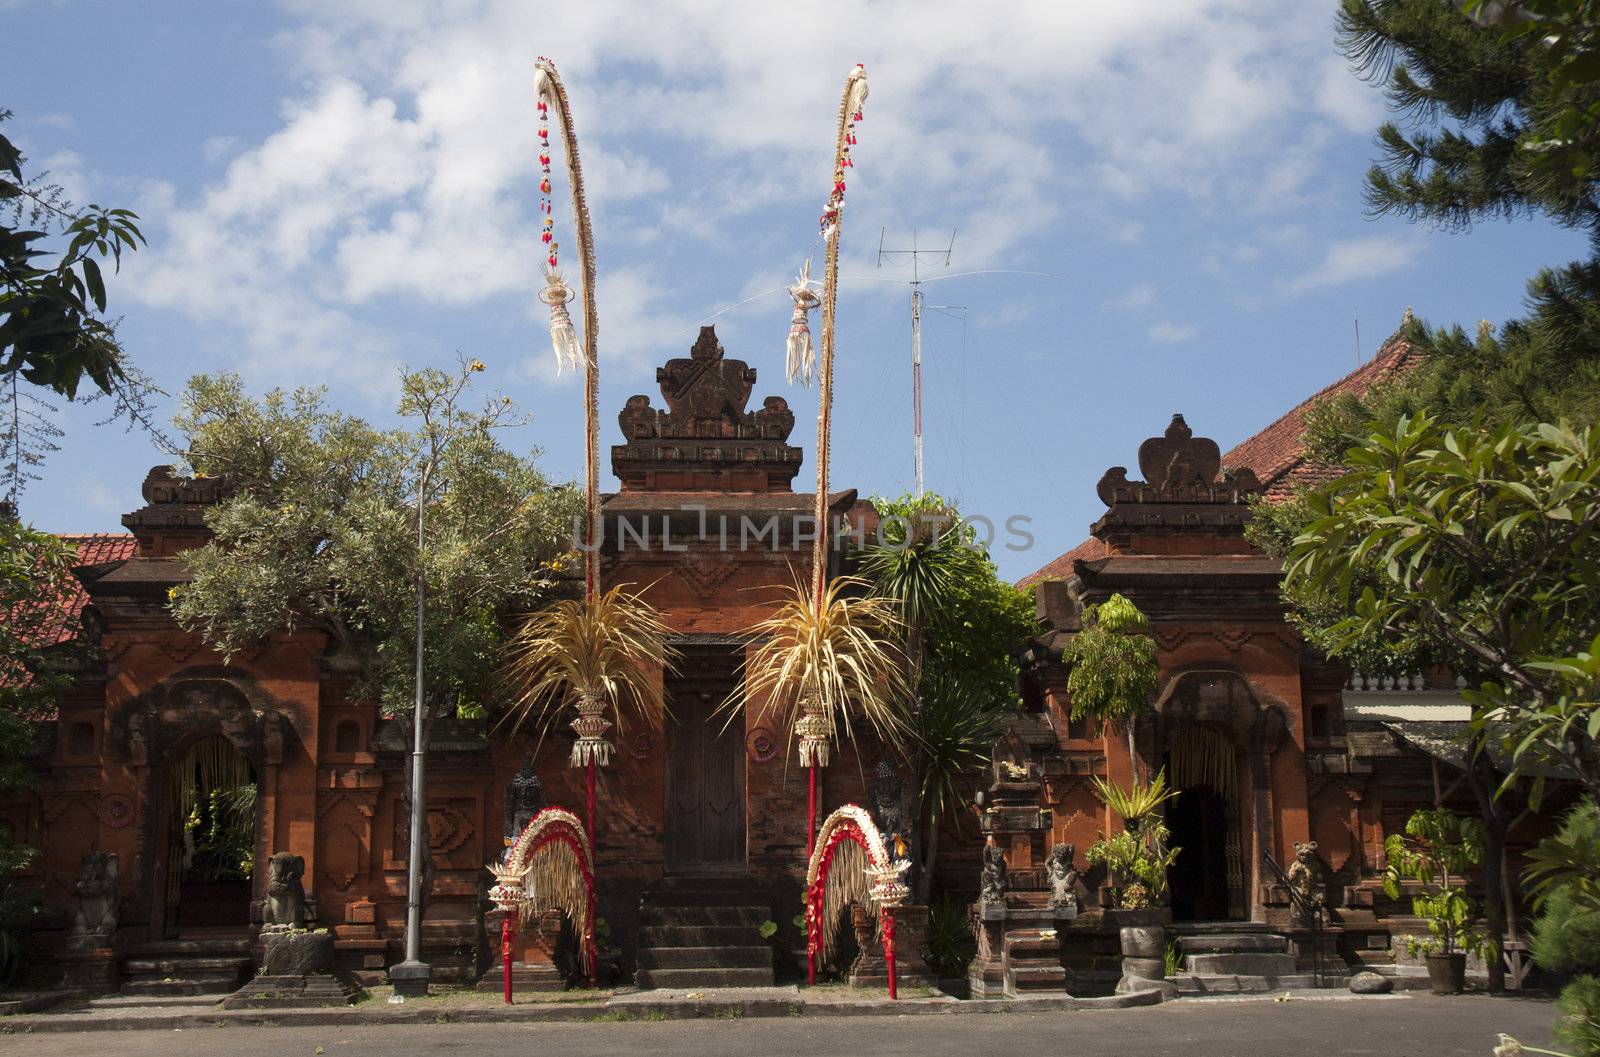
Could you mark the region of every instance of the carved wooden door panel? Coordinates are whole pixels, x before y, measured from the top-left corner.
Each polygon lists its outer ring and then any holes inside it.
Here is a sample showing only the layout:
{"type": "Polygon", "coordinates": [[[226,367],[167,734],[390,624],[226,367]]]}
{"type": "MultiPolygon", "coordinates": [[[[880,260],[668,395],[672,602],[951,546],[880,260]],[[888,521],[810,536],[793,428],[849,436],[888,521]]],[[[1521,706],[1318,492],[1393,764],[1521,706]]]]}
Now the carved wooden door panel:
{"type": "Polygon", "coordinates": [[[672,718],[668,724],[668,765],[666,787],[666,854],[669,867],[680,870],[742,867],[745,862],[744,775],[744,727],[742,714],[736,715],[730,725],[720,708],[739,679],[738,662],[742,651],[729,647],[685,646],[679,672],[667,678],[666,691],[672,718]]]}

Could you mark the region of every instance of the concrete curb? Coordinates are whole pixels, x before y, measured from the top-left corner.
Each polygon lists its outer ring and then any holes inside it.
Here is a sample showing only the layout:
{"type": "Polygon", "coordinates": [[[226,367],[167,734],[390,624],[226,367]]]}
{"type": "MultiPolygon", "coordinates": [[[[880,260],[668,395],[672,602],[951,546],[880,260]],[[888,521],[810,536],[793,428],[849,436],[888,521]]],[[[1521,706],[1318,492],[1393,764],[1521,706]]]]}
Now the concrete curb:
{"type": "Polygon", "coordinates": [[[1158,990],[1100,998],[1050,997],[958,1001],[949,998],[840,1000],[777,999],[718,1000],[714,998],[652,1002],[634,996],[629,1002],[583,1002],[430,1008],[424,1003],[297,1010],[212,1010],[148,1016],[121,1016],[105,1013],[66,1013],[49,1016],[13,1016],[0,1020],[0,1034],[21,1034],[284,1026],[289,1027],[447,1023],[490,1023],[742,1019],[786,1017],[839,1017],[1042,1012],[1127,1008],[1159,1004],[1163,998],[1158,990]]]}

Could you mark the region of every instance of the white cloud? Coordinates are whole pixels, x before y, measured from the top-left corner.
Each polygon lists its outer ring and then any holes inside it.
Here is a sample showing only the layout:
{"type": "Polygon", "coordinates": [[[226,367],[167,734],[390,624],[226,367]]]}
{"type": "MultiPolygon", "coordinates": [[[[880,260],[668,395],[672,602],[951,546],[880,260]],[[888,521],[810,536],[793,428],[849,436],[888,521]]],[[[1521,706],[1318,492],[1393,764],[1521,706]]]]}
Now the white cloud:
{"type": "Polygon", "coordinates": [[[1358,281],[1371,279],[1410,267],[1421,250],[1421,244],[1414,238],[1389,235],[1373,235],[1338,241],[1327,248],[1322,260],[1295,278],[1279,283],[1280,293],[1293,296],[1315,290],[1339,286],[1358,281]]]}
{"type": "Polygon", "coordinates": [[[1332,56],[1321,65],[1320,76],[1315,93],[1315,103],[1318,111],[1331,119],[1344,131],[1354,135],[1369,136],[1375,133],[1385,114],[1384,96],[1379,87],[1368,82],[1351,70],[1346,60],[1332,56]]]}
{"type": "Polygon", "coordinates": [[[1121,309],[1132,309],[1146,307],[1156,303],[1156,289],[1151,283],[1141,282],[1129,287],[1122,295],[1110,301],[1110,307],[1121,309]]]}
{"type": "Polygon", "coordinates": [[[1148,335],[1151,340],[1165,344],[1176,344],[1188,342],[1195,338],[1199,332],[1199,328],[1191,324],[1175,324],[1169,321],[1161,321],[1151,326],[1148,331],[1148,335]]]}
{"type": "MultiPolygon", "coordinates": [[[[1145,226],[1105,204],[1171,194],[1213,210],[1283,213],[1303,205],[1328,136],[1304,125],[1308,112],[1350,121],[1330,83],[1301,75],[1327,59],[1326,11],[1294,0],[1202,0],[1184,5],[1142,0],[1090,7],[1023,0],[993,19],[956,0],[825,3],[803,20],[771,4],[688,4],[648,19],[620,0],[555,6],[508,0],[285,0],[295,24],[277,38],[296,85],[278,130],[254,144],[219,135],[203,148],[207,158],[230,159],[223,175],[195,198],[174,202],[131,274],[135,296],[237,334],[246,367],[274,379],[317,365],[366,389],[415,347],[385,319],[389,305],[457,308],[505,302],[535,312],[534,121],[528,90],[530,56],[557,55],[572,95],[602,260],[606,349],[628,358],[657,358],[663,333],[706,310],[705,292],[684,293],[684,269],[715,253],[792,265],[811,235],[801,220],[826,191],[834,105],[843,75],[857,58],[868,62],[873,88],[855,157],[847,215],[856,232],[958,223],[961,267],[1001,266],[1062,218],[1083,219],[1119,242],[1138,242],[1145,226]]],[[[558,237],[571,253],[570,223],[558,166],[558,237]]],[[[1157,325],[1154,340],[1187,341],[1193,328],[1157,325]]]]}

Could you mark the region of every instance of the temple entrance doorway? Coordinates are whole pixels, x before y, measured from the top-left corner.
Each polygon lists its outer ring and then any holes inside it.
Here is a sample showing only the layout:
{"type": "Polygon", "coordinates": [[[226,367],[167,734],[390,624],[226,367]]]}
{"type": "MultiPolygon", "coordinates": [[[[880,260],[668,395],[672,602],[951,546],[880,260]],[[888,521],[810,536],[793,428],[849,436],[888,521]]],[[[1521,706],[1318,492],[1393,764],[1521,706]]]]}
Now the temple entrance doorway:
{"type": "Polygon", "coordinates": [[[730,716],[721,708],[742,681],[743,645],[681,643],[678,671],[665,676],[665,697],[672,716],[667,723],[666,830],[666,864],[671,871],[686,873],[743,870],[746,864],[745,813],[745,728],[742,710],[730,716]]]}
{"type": "Polygon", "coordinates": [[[169,806],[165,856],[163,938],[178,938],[181,932],[248,928],[255,861],[259,787],[254,768],[225,735],[213,733],[190,742],[169,765],[167,799],[169,806]]]}
{"type": "Polygon", "coordinates": [[[1173,847],[1181,849],[1168,875],[1173,919],[1178,922],[1237,920],[1247,917],[1247,899],[1240,820],[1237,752],[1225,734],[1211,725],[1195,725],[1178,736],[1168,756],[1167,771],[1171,785],[1181,793],[1169,804],[1165,815],[1173,847]]]}

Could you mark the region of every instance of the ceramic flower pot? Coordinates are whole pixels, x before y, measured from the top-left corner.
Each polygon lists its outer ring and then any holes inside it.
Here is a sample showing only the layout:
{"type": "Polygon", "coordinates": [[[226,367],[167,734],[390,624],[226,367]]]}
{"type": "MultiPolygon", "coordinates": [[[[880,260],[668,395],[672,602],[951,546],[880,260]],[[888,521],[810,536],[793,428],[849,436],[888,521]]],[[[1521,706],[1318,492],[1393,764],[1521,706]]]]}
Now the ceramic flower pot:
{"type": "Polygon", "coordinates": [[[1462,953],[1428,953],[1425,958],[1432,993],[1441,995],[1456,994],[1464,990],[1465,980],[1466,954],[1462,953]]]}

